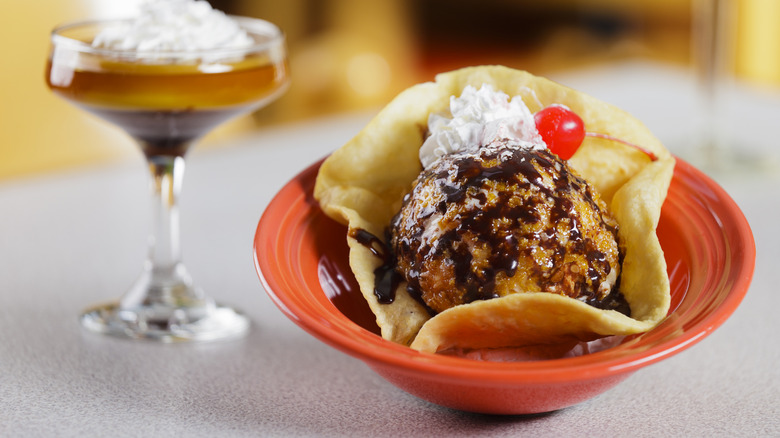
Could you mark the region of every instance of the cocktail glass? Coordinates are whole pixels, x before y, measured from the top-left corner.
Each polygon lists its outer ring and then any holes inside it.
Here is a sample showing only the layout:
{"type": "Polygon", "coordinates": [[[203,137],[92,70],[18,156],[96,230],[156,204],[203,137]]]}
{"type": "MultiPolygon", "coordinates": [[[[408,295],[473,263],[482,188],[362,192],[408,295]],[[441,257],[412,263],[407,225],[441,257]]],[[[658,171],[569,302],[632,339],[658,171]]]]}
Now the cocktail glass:
{"type": "Polygon", "coordinates": [[[50,54],[46,71],[46,81],[52,91],[69,102],[122,128],[137,142],[148,164],[153,204],[153,227],[149,241],[148,256],[139,279],[117,302],[93,307],[81,314],[81,323],[89,330],[123,337],[149,339],[167,342],[216,340],[240,336],[248,330],[249,322],[246,316],[232,308],[217,304],[193,283],[182,262],[180,246],[178,200],[182,182],[186,153],[198,139],[226,120],[264,106],[282,94],[289,84],[284,36],[276,26],[264,20],[241,17],[233,17],[255,42],[249,48],[200,51],[154,52],[111,50],[92,47],[91,42],[101,29],[118,23],[114,21],[89,21],[60,26],[52,32],[50,54]]]}

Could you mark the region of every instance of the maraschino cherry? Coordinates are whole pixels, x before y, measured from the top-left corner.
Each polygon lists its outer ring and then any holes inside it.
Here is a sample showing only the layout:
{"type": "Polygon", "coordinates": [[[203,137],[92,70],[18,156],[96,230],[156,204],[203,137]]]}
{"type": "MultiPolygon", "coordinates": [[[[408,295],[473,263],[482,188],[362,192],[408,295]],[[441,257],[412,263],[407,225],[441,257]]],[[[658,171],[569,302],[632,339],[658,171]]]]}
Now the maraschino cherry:
{"type": "Polygon", "coordinates": [[[574,112],[564,105],[552,104],[534,114],[534,119],[538,132],[550,150],[564,160],[570,159],[578,149],[586,136],[596,137],[618,142],[634,148],[646,154],[652,162],[658,159],[652,152],[634,144],[603,134],[586,132],[582,119],[574,112]]]}
{"type": "Polygon", "coordinates": [[[578,149],[585,137],[584,123],[578,115],[565,106],[557,104],[553,104],[535,113],[534,118],[537,129],[540,135],[547,145],[550,151],[558,155],[561,159],[566,160],[572,157],[578,149]]]}

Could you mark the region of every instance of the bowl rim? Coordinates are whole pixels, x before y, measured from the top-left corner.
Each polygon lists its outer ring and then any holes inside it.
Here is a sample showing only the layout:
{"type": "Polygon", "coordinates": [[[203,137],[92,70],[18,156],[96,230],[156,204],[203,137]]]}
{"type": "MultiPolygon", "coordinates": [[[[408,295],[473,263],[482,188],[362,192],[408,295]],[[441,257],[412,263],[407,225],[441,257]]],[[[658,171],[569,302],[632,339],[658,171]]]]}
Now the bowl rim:
{"type": "Polygon", "coordinates": [[[489,362],[417,351],[405,346],[388,341],[356,324],[331,304],[331,308],[313,307],[302,301],[298,291],[292,290],[275,273],[276,264],[262,255],[265,242],[280,231],[274,222],[286,216],[290,196],[305,197],[307,180],[311,186],[322,159],[309,166],[286,183],[268,205],[259,221],[255,235],[253,251],[255,267],[264,290],[284,314],[307,332],[329,345],[366,362],[370,366],[389,368],[409,374],[425,375],[428,379],[469,381],[483,384],[520,384],[525,385],[573,382],[604,378],[632,372],[678,353],[696,344],[724,323],[738,307],[747,292],[754,272],[756,251],[753,235],[748,222],[736,203],[716,182],[688,163],[677,158],[673,179],[687,175],[710,191],[710,197],[721,204],[719,211],[727,213],[734,227],[723,232],[743,245],[739,248],[728,247],[730,251],[740,253],[733,260],[731,272],[738,268],[740,275],[736,278],[718,308],[678,336],[634,353],[610,357],[610,349],[582,356],[529,362],[489,362]]]}

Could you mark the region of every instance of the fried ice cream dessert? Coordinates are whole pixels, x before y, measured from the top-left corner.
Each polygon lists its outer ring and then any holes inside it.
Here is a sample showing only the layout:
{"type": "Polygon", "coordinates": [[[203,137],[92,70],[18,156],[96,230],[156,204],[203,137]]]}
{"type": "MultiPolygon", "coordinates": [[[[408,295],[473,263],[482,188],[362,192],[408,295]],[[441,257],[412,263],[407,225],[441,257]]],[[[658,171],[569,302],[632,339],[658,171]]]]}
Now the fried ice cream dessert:
{"type": "Polygon", "coordinates": [[[441,74],[434,81],[416,85],[399,94],[362,131],[322,162],[313,194],[326,215],[346,225],[350,267],[385,339],[428,353],[498,351],[538,346],[557,346],[649,331],[666,317],[670,304],[669,277],[656,229],[676,160],[641,122],[618,108],[543,78],[501,66],[478,66],[441,74]],[[565,129],[571,115],[576,117],[575,130],[565,129]]]}
{"type": "Polygon", "coordinates": [[[395,255],[398,269],[408,283],[407,291],[420,298],[435,314],[462,304],[526,292],[548,292],[573,298],[602,309],[613,309],[629,314],[629,307],[617,289],[620,270],[620,252],[618,242],[618,225],[596,191],[563,160],[545,148],[518,147],[498,141],[475,151],[445,155],[420,174],[390,225],[390,249],[395,255]]]}

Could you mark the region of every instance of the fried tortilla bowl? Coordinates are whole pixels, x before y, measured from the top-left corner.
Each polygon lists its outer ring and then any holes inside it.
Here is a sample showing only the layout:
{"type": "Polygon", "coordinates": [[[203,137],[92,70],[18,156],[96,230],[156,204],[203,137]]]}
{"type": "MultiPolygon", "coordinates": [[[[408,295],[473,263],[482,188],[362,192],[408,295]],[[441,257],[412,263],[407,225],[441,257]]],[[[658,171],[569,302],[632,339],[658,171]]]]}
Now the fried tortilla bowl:
{"type": "Polygon", "coordinates": [[[379,303],[374,293],[374,270],[383,262],[367,247],[349,236],[349,262],[364,297],[375,315],[383,338],[422,351],[489,349],[585,341],[611,335],[627,335],[645,332],[658,324],[668,313],[670,302],[670,287],[663,253],[656,234],[656,228],[675,164],[674,158],[642,123],[620,109],[548,80],[520,71],[498,66],[482,66],[437,75],[435,81],[414,86],[401,93],[349,142],[336,151],[321,165],[313,194],[327,215],[353,229],[361,229],[381,238],[421,169],[418,151],[424,140],[429,114],[448,111],[450,96],[459,96],[467,84],[478,88],[487,83],[511,96],[521,95],[532,113],[552,104],[565,104],[583,119],[586,131],[614,138],[588,136],[568,163],[599,192],[620,225],[620,239],[625,251],[620,289],[631,308],[631,318],[613,310],[601,310],[569,297],[543,292],[521,292],[498,298],[455,306],[431,317],[427,310],[407,292],[405,283],[398,286],[395,300],[389,304],[379,303]],[[623,142],[640,146],[655,155],[656,160],[623,142]]]}

